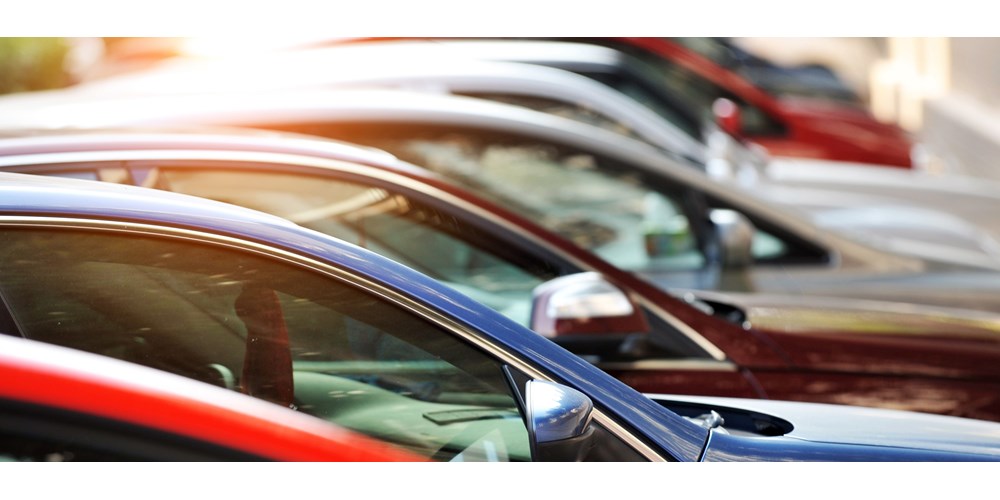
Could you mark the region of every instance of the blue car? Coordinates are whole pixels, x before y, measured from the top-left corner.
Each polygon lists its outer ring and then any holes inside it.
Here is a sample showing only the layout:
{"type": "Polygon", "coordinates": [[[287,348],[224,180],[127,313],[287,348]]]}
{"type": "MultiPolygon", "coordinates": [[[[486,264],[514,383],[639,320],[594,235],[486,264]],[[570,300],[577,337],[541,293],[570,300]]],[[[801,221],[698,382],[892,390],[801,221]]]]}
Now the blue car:
{"type": "Polygon", "coordinates": [[[949,417],[851,407],[727,399],[642,395],[559,346],[447,286],[372,252],[274,216],[218,202],[132,186],[0,173],[0,332],[136,363],[242,393],[346,427],[436,461],[542,461],[855,460],[1000,460],[1000,424],[949,417]]]}

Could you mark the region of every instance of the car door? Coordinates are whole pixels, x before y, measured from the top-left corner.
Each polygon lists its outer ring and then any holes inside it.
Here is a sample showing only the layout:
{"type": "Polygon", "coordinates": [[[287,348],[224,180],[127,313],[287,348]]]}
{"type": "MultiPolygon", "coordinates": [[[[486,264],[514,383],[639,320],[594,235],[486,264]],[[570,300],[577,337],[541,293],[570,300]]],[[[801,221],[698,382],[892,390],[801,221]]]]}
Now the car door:
{"type": "MultiPolygon", "coordinates": [[[[533,459],[522,407],[524,382],[531,378],[487,349],[420,313],[418,303],[390,296],[369,282],[356,281],[345,273],[314,263],[303,264],[288,253],[257,243],[215,237],[192,231],[114,223],[77,223],[61,219],[50,224],[36,220],[8,223],[0,229],[0,293],[6,306],[3,332],[159,369],[242,393],[330,421],[433,460],[525,461],[533,459]]],[[[608,433],[603,447],[588,459],[645,459],[641,453],[608,433]]]]}
{"type": "MultiPolygon", "coordinates": [[[[552,278],[585,271],[567,257],[508,227],[512,224],[471,214],[476,206],[461,208],[461,203],[439,193],[402,187],[412,183],[386,181],[386,173],[362,175],[351,169],[337,170],[244,161],[174,160],[135,160],[123,162],[59,163],[23,166],[22,170],[49,175],[135,183],[253,208],[287,218],[297,223],[380,253],[430,276],[500,312],[524,326],[530,327],[535,288],[552,278]]],[[[640,390],[660,393],[709,394],[739,397],[763,397],[751,375],[726,358],[726,353],[709,344],[698,334],[699,323],[687,325],[673,317],[672,308],[646,300],[640,306],[649,325],[648,341],[637,342],[635,336],[611,335],[573,335],[553,340],[640,390]]],[[[731,338],[722,349],[746,350],[746,343],[731,338]]]]}

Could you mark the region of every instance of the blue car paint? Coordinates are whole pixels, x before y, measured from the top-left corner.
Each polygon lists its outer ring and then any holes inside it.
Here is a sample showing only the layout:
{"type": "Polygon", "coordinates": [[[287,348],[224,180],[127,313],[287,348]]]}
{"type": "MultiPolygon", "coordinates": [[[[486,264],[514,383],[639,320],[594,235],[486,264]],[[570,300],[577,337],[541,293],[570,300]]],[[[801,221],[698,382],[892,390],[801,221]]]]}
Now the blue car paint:
{"type": "MultiPolygon", "coordinates": [[[[397,263],[346,242],[301,227],[277,217],[234,206],[173,193],[107,183],[0,173],[0,214],[56,216],[150,223],[198,230],[259,242],[319,260],[367,277],[439,311],[550,375],[554,380],[571,386],[591,397],[597,407],[670,458],[684,461],[763,460],[816,460],[829,461],[1000,460],[1000,424],[947,417],[825,405],[716,398],[700,398],[708,404],[773,411],[780,417],[782,409],[797,414],[789,420],[795,425],[806,424],[826,411],[830,428],[826,434],[811,434],[802,430],[775,437],[743,437],[706,429],[680,416],[553,343],[450,288],[397,263]],[[899,426],[897,435],[881,444],[877,438],[851,440],[849,422],[837,419],[842,416],[853,418],[854,424],[866,418],[893,422],[899,426]],[[966,446],[970,437],[982,437],[982,446],[966,446]]],[[[679,399],[699,399],[682,395],[679,399]]]]}
{"type": "Polygon", "coordinates": [[[226,204],[169,192],[98,182],[0,173],[0,209],[4,214],[53,215],[154,223],[174,227],[197,229],[263,243],[322,261],[367,277],[443,313],[551,375],[554,379],[589,395],[595,404],[674,459],[688,461],[698,459],[707,438],[707,431],[674,414],[575,355],[494,311],[440,283],[391,260],[324,234],[303,228],[278,217],[226,204]]]}

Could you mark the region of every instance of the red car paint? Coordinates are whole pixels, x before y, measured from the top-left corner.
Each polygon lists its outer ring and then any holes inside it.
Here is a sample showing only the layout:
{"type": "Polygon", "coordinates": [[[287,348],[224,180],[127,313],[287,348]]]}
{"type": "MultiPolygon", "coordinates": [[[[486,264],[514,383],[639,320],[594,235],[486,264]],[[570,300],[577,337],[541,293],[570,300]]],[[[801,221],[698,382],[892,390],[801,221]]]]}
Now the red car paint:
{"type": "Polygon", "coordinates": [[[23,402],[84,414],[151,429],[270,460],[293,461],[425,461],[420,458],[385,444],[317,419],[247,397],[161,372],[100,357],[11,337],[0,337],[0,400],[23,402]],[[130,375],[125,379],[114,375],[130,375]]]}
{"type": "Polygon", "coordinates": [[[629,37],[610,39],[614,45],[640,50],[678,65],[708,81],[728,93],[728,97],[759,109],[784,130],[773,135],[748,134],[743,138],[761,145],[775,156],[793,156],[842,161],[869,163],[902,168],[912,168],[911,151],[912,143],[906,132],[896,126],[877,121],[871,114],[860,108],[813,99],[780,99],[758,88],[741,76],[678,44],[662,38],[629,37]]]}

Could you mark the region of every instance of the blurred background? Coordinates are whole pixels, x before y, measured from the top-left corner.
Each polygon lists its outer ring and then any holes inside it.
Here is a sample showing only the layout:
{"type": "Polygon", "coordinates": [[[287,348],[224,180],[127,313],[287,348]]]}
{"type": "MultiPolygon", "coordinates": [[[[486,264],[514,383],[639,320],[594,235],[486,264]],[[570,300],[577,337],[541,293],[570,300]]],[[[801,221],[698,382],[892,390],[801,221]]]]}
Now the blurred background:
{"type": "MultiPolygon", "coordinates": [[[[691,37],[693,47],[766,86],[767,74],[761,70],[760,60],[790,70],[812,72],[819,77],[832,73],[880,120],[897,124],[914,134],[926,148],[928,169],[1000,179],[1000,169],[992,168],[991,159],[1000,156],[1000,102],[996,90],[1000,85],[1000,60],[993,56],[1000,48],[1000,38],[892,37],[758,37],[715,39],[725,41],[725,46],[701,44],[691,37]]],[[[283,37],[261,39],[211,38],[0,38],[0,94],[58,88],[148,68],[172,57],[216,58],[273,50],[292,50],[324,43],[323,39],[283,37]]],[[[780,86],[780,77],[772,82],[780,86]]]]}

